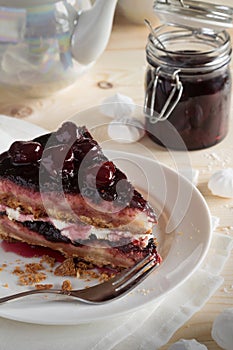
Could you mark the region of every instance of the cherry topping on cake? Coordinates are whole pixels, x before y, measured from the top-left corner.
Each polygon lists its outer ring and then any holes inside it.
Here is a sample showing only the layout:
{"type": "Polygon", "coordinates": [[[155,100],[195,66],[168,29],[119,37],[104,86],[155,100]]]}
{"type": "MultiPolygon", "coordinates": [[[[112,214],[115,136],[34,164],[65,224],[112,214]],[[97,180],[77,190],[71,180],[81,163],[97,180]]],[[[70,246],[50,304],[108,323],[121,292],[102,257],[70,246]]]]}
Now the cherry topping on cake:
{"type": "Polygon", "coordinates": [[[96,176],[96,183],[98,187],[102,187],[111,186],[114,180],[115,176],[116,169],[113,163],[113,162],[108,161],[104,163],[103,163],[99,169],[96,176]]]}
{"type": "Polygon", "coordinates": [[[86,138],[82,138],[78,140],[77,140],[72,147],[72,152],[73,150],[75,160],[80,161],[86,156],[92,158],[96,155],[97,156],[99,152],[99,146],[98,146],[96,141],[86,138]]]}
{"type": "Polygon", "coordinates": [[[77,127],[74,123],[70,122],[66,122],[55,132],[55,136],[58,141],[63,144],[69,144],[70,146],[74,143],[77,138],[77,127]]]}
{"type": "Polygon", "coordinates": [[[38,162],[41,158],[43,152],[43,148],[41,144],[37,142],[29,141],[15,141],[11,146],[8,152],[10,156],[13,163],[14,164],[18,164],[20,165],[34,163],[38,162]]]}
{"type": "Polygon", "coordinates": [[[95,188],[100,189],[104,187],[107,188],[113,184],[115,180],[115,172],[116,170],[114,164],[109,161],[95,166],[90,166],[84,169],[83,176],[83,177],[79,176],[79,180],[83,182],[88,188],[97,189],[95,188]]]}
{"type": "Polygon", "coordinates": [[[73,174],[72,173],[74,169],[74,162],[73,164],[74,156],[72,150],[66,145],[62,144],[64,145],[58,145],[49,147],[44,150],[43,156],[41,162],[48,172],[52,175],[56,175],[62,172],[67,172],[65,173],[73,174]]]}

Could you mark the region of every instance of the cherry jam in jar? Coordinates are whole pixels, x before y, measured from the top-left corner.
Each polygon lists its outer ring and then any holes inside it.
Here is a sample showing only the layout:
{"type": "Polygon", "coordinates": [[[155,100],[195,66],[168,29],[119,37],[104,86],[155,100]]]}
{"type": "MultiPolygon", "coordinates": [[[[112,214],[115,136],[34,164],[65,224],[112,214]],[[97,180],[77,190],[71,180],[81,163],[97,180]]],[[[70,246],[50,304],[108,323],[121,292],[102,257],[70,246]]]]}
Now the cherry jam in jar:
{"type": "Polygon", "coordinates": [[[145,127],[150,138],[156,143],[169,148],[183,150],[195,150],[207,148],[220,142],[227,135],[230,111],[231,93],[231,75],[229,66],[232,52],[229,34],[225,30],[217,32],[210,29],[194,29],[186,27],[175,27],[162,25],[149,35],[148,42],[146,49],[148,65],[146,73],[145,86],[146,91],[144,108],[145,114],[145,127]]]}

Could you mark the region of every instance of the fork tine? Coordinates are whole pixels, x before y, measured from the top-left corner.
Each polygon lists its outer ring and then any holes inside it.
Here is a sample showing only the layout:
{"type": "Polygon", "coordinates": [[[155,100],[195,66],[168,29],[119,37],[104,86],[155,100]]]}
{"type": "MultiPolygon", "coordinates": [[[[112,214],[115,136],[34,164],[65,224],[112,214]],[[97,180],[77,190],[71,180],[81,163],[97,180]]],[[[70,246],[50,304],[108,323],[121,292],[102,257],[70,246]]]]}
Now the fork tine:
{"type": "Polygon", "coordinates": [[[128,286],[131,287],[131,285],[133,286],[144,280],[148,274],[150,274],[153,270],[159,266],[159,263],[156,263],[154,259],[152,260],[151,260],[147,263],[138,271],[129,278],[124,281],[114,289],[116,290],[114,291],[118,292],[127,287],[128,290],[128,286]]]}
{"type": "Polygon", "coordinates": [[[134,272],[136,271],[140,269],[140,271],[148,260],[149,258],[151,262],[152,256],[153,255],[149,254],[148,255],[137,263],[131,268],[126,271],[125,271],[121,274],[115,277],[112,281],[112,285],[114,286],[120,283],[121,283],[132,274],[136,273],[134,272]]]}

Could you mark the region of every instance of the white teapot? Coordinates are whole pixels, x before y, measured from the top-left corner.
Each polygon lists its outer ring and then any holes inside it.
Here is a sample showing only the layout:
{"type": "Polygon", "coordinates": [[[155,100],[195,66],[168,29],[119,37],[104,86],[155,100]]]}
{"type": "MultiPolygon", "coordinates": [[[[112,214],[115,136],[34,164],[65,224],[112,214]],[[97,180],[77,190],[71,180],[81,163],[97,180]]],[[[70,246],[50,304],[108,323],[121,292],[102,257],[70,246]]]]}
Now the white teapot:
{"type": "Polygon", "coordinates": [[[94,63],[104,50],[109,40],[117,0],[96,0],[93,6],[86,0],[84,10],[79,7],[81,0],[0,0],[0,85],[9,89],[24,92],[29,95],[44,96],[71,84],[94,63]]]}

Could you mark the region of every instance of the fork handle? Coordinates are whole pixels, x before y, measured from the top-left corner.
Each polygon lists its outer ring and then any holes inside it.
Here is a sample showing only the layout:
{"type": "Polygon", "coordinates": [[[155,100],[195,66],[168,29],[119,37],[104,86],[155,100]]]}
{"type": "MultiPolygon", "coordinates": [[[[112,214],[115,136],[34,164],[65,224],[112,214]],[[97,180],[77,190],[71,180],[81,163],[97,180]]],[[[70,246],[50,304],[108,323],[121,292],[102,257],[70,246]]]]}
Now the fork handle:
{"type": "Polygon", "coordinates": [[[8,301],[17,299],[31,295],[38,294],[47,294],[49,293],[54,294],[67,295],[70,293],[67,291],[65,291],[57,289],[43,289],[39,290],[35,289],[36,290],[32,290],[21,292],[3,297],[0,298],[0,304],[4,303],[8,301]]]}

